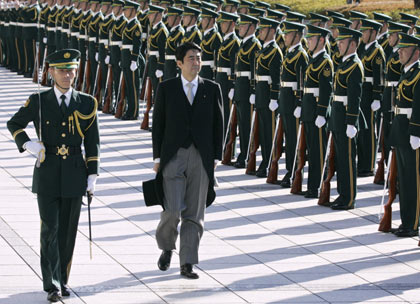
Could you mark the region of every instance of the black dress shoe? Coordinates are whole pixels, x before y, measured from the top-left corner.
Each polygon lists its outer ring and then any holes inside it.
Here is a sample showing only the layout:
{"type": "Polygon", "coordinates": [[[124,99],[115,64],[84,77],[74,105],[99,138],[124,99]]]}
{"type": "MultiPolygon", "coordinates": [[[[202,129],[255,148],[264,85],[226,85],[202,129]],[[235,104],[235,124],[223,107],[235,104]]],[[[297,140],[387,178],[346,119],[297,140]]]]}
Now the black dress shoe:
{"type": "Polygon", "coordinates": [[[190,279],[198,279],[199,277],[199,275],[193,271],[193,265],[191,264],[185,264],[181,266],[181,270],[180,272],[181,276],[183,276],[190,279]]]}
{"type": "Polygon", "coordinates": [[[418,236],[418,230],[409,229],[401,228],[394,232],[394,234],[398,237],[411,237],[418,236]]]}
{"type": "Polygon", "coordinates": [[[233,166],[236,168],[245,168],[245,162],[241,161],[237,161],[233,163],[233,166]]]}
{"type": "Polygon", "coordinates": [[[127,115],[123,115],[121,118],[121,120],[138,120],[136,119],[138,118],[134,117],[127,115]]]}
{"type": "Polygon", "coordinates": [[[318,198],[318,191],[316,190],[308,190],[304,196],[306,198],[318,198]]]}
{"type": "Polygon", "coordinates": [[[55,290],[53,291],[48,292],[47,300],[50,302],[56,302],[60,301],[61,297],[61,293],[59,291],[55,290]]]}
{"type": "Polygon", "coordinates": [[[267,173],[266,170],[258,170],[255,175],[257,175],[255,176],[259,178],[263,178],[267,177],[267,173]]]}
{"type": "Polygon", "coordinates": [[[351,206],[338,203],[334,203],[331,205],[331,209],[336,210],[347,210],[354,209],[354,204],[350,205],[351,206]]]}
{"type": "Polygon", "coordinates": [[[67,297],[70,296],[70,288],[66,285],[62,285],[61,288],[61,293],[63,297],[67,297]]]}
{"type": "Polygon", "coordinates": [[[249,171],[245,173],[248,175],[256,175],[256,171],[249,171]]]}
{"type": "Polygon", "coordinates": [[[161,271],[165,271],[169,269],[171,261],[172,253],[172,251],[170,250],[163,250],[160,257],[158,261],[158,267],[161,271]]]}
{"type": "Polygon", "coordinates": [[[280,183],[281,187],[286,188],[290,188],[291,186],[290,181],[288,180],[282,180],[280,183]]]}
{"type": "Polygon", "coordinates": [[[362,172],[358,172],[357,176],[360,177],[367,177],[372,176],[375,174],[371,171],[360,171],[362,172]]]}

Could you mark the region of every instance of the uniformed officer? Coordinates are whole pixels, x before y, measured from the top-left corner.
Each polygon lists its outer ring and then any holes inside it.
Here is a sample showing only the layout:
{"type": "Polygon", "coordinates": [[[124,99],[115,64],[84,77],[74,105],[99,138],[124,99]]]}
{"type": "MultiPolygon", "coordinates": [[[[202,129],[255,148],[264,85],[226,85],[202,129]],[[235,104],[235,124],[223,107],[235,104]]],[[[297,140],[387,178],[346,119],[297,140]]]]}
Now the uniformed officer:
{"type": "MultiPolygon", "coordinates": [[[[266,14],[266,16],[267,18],[275,20],[281,23],[281,22],[285,20],[286,16],[286,14],[282,12],[270,9],[267,9],[266,14]]],[[[282,52],[282,54],[285,54],[286,52],[286,46],[284,42],[284,38],[282,32],[280,28],[282,26],[278,27],[276,35],[276,39],[275,39],[277,44],[280,48],[282,52]]]]}
{"type": "Polygon", "coordinates": [[[233,90],[233,102],[235,103],[239,130],[240,148],[240,152],[233,166],[237,168],[245,168],[245,162],[247,155],[250,134],[252,109],[249,100],[251,94],[255,94],[255,71],[254,71],[256,56],[261,49],[261,45],[255,35],[255,33],[259,19],[246,15],[240,13],[239,30],[239,34],[242,39],[239,50],[237,54],[235,66],[235,74],[236,78],[233,90]]]}
{"type": "Polygon", "coordinates": [[[338,43],[337,38],[339,33],[338,28],[341,27],[350,27],[351,23],[353,22],[349,20],[341,17],[332,16],[331,18],[332,21],[330,25],[331,38],[330,36],[332,52],[331,58],[333,62],[334,66],[334,71],[336,71],[338,67],[342,60],[342,57],[338,48],[338,43]]]}
{"type": "Polygon", "coordinates": [[[224,1],[222,0],[212,0],[209,2],[217,6],[216,10],[215,11],[219,13],[221,10],[222,12],[222,8],[224,1]]]}
{"type": "Polygon", "coordinates": [[[63,16],[62,23],[62,34],[61,38],[62,40],[61,42],[62,48],[66,49],[69,48],[70,34],[71,21],[72,17],[75,12],[75,8],[77,8],[80,2],[78,1],[73,1],[73,3],[70,3],[70,0],[66,0],[63,5],[67,6],[63,16]]]}
{"type": "Polygon", "coordinates": [[[340,54],[343,58],[334,76],[334,95],[331,110],[331,116],[328,125],[329,130],[332,131],[335,151],[335,162],[337,165],[337,190],[339,195],[332,204],[331,208],[335,210],[346,210],[354,208],[356,193],[356,139],[357,129],[359,121],[360,103],[362,91],[363,70],[363,66],[357,55],[357,47],[361,36],[361,32],[345,27],[339,27],[339,34],[337,38],[340,54]]]}
{"type": "Polygon", "coordinates": [[[255,78],[256,82],[255,95],[250,95],[250,102],[252,105],[255,101],[255,110],[257,111],[259,127],[259,139],[261,150],[262,160],[255,174],[258,177],[266,177],[268,168],[275,123],[275,111],[278,107],[278,103],[280,87],[280,71],[283,59],[282,53],[275,40],[277,28],[280,24],[277,20],[261,17],[260,24],[259,39],[264,42],[261,50],[257,55],[255,71],[255,78]]]}
{"type": "Polygon", "coordinates": [[[90,8],[92,12],[92,16],[87,26],[87,32],[88,52],[88,58],[90,65],[90,84],[88,92],[90,94],[94,94],[93,90],[96,79],[96,76],[98,68],[98,61],[99,57],[98,53],[99,47],[99,24],[103,21],[104,17],[101,11],[101,4],[102,0],[90,0],[90,8]]]}
{"type": "Polygon", "coordinates": [[[39,65],[42,69],[42,64],[44,61],[44,59],[46,44],[44,40],[46,41],[47,34],[46,29],[48,18],[48,14],[50,9],[48,3],[48,1],[44,1],[46,2],[41,4],[41,9],[39,19],[38,37],[39,47],[38,51],[40,52],[40,61],[39,65]]]}
{"type": "Polygon", "coordinates": [[[400,12],[400,17],[401,17],[399,22],[410,26],[411,28],[409,32],[407,33],[410,35],[414,35],[415,31],[415,26],[417,22],[419,19],[419,17],[406,13],[400,12]]]}
{"type": "Polygon", "coordinates": [[[182,24],[185,30],[184,36],[181,42],[182,44],[188,42],[192,42],[198,45],[200,45],[202,40],[202,35],[200,30],[197,25],[198,20],[201,13],[202,12],[198,9],[193,8],[188,6],[184,6],[183,18],[182,19],[182,24]]]}
{"type": "Polygon", "coordinates": [[[185,31],[181,25],[181,21],[183,10],[179,8],[173,7],[169,7],[167,15],[168,17],[167,21],[170,28],[166,43],[165,56],[165,60],[163,74],[163,80],[173,78],[177,76],[178,70],[176,63],[175,50],[180,45],[182,40],[184,36],[185,31]]]}
{"type": "MultiPolygon", "coordinates": [[[[366,14],[356,11],[353,10],[349,12],[349,17],[348,19],[353,22],[352,23],[350,26],[350,28],[356,30],[360,30],[360,29],[362,25],[362,19],[365,19],[369,17],[366,14]]],[[[364,50],[364,43],[365,42],[361,41],[360,42],[357,53],[360,59],[364,50]]]]}
{"type": "Polygon", "coordinates": [[[255,3],[250,1],[244,0],[240,0],[240,3],[238,7],[237,13],[240,14],[249,14],[249,8],[254,7],[255,7],[255,3]]]}
{"type": "Polygon", "coordinates": [[[389,40],[388,39],[389,35],[388,30],[389,24],[387,23],[393,19],[390,16],[383,14],[375,12],[373,14],[374,20],[382,24],[382,26],[379,33],[378,34],[377,38],[378,42],[381,46],[384,51],[386,60],[389,57],[392,52],[392,48],[389,44],[389,40]]]}
{"type": "Polygon", "coordinates": [[[201,65],[202,67],[200,73],[199,72],[200,77],[209,79],[213,81],[215,77],[216,61],[219,48],[222,43],[222,38],[216,27],[216,20],[219,15],[218,13],[212,10],[203,7],[201,16],[202,20],[201,23],[203,31],[203,38],[200,46],[202,50],[202,60],[201,65]]]}
{"type": "Polygon", "coordinates": [[[88,54],[88,46],[89,40],[88,34],[89,28],[88,28],[90,21],[93,17],[93,13],[91,9],[91,5],[96,6],[97,0],[94,0],[92,5],[92,0],[89,0],[84,8],[83,15],[80,21],[78,43],[79,41],[79,45],[78,49],[81,53],[81,63],[82,67],[80,67],[82,73],[79,73],[80,76],[84,75],[80,80],[77,85],[77,89],[82,90],[80,91],[85,91],[88,80],[87,77],[90,73],[87,73],[89,61],[88,54]]]}
{"type": "Polygon", "coordinates": [[[308,42],[309,50],[312,54],[305,73],[304,86],[304,93],[302,103],[301,120],[304,125],[309,166],[308,175],[308,184],[306,193],[304,193],[305,198],[314,198],[318,197],[318,193],[326,150],[327,139],[326,132],[326,114],[330,103],[332,92],[333,64],[326,50],[326,46],[328,35],[330,34],[329,30],[308,24],[306,37],[308,42]]]}
{"type": "MultiPolygon", "coordinates": [[[[330,19],[326,16],[319,14],[311,12],[310,14],[309,12],[309,17],[308,24],[309,24],[323,28],[327,27],[326,26],[326,24],[329,20],[330,19]]],[[[326,43],[325,48],[329,57],[331,54],[331,47],[329,42],[327,39],[326,43]]],[[[311,55],[311,53],[308,49],[308,54],[311,55]]]]}
{"type": "Polygon", "coordinates": [[[56,28],[56,17],[59,10],[59,8],[56,3],[56,0],[52,0],[49,2],[50,10],[50,11],[48,15],[47,28],[47,37],[44,41],[47,45],[47,55],[54,53],[56,50],[55,34],[56,28]]]}
{"type": "Polygon", "coordinates": [[[24,69],[25,73],[24,76],[28,78],[32,78],[33,71],[35,63],[36,49],[35,41],[37,37],[37,28],[40,8],[36,0],[30,0],[28,6],[23,10],[24,18],[24,25],[22,35],[23,35],[23,39],[25,55],[25,62],[24,69]]]}
{"type": "Polygon", "coordinates": [[[223,2],[222,9],[222,11],[233,14],[236,14],[239,6],[240,4],[240,2],[236,0],[225,0],[225,2],[223,2]]]}
{"type": "Polygon", "coordinates": [[[70,34],[69,32],[70,37],[69,44],[70,48],[77,49],[78,49],[79,45],[78,39],[80,35],[80,24],[83,17],[87,5],[87,1],[85,0],[80,0],[75,3],[74,13],[71,18],[70,29],[70,34]]]}
{"type": "Polygon", "coordinates": [[[397,46],[399,49],[399,59],[404,68],[398,84],[398,91],[395,110],[395,116],[392,123],[391,132],[391,144],[395,149],[398,175],[401,224],[394,234],[399,237],[410,237],[418,235],[418,230],[420,210],[420,149],[420,110],[418,100],[418,96],[420,96],[420,65],[419,61],[420,55],[420,39],[401,32],[399,42],[397,46]]]}
{"type": "Polygon", "coordinates": [[[144,58],[146,58],[147,54],[147,47],[148,43],[147,42],[148,36],[150,29],[150,25],[148,16],[149,6],[150,0],[140,0],[139,3],[140,3],[140,7],[137,16],[142,28],[141,41],[142,39],[141,53],[144,58]]]}
{"type": "Polygon", "coordinates": [[[367,124],[367,129],[360,129],[357,139],[357,153],[358,159],[357,168],[359,177],[373,176],[376,159],[377,138],[375,132],[376,113],[380,108],[380,101],[382,97],[384,82],[385,60],[385,55],[382,48],[376,40],[377,34],[381,28],[381,24],[375,21],[368,19],[362,19],[362,26],[360,30],[362,33],[362,40],[364,43],[364,48],[361,59],[364,70],[364,78],[362,90],[361,109],[362,110],[360,119],[365,119],[367,124]]]}
{"type": "Polygon", "coordinates": [[[41,266],[44,291],[48,292],[48,301],[57,302],[61,297],[70,295],[68,283],[82,200],[82,196],[88,192],[93,195],[99,168],[99,131],[96,111],[97,107],[96,101],[93,97],[72,89],[72,84],[75,78],[80,52],[76,50],[66,49],[49,55],[47,59],[54,82],[54,87],[44,92],[32,94],[28,99],[23,107],[8,121],[7,125],[17,145],[20,152],[28,151],[37,157],[37,164],[34,169],[32,191],[36,193],[41,221],[41,266]],[[26,133],[25,129],[29,122],[33,122],[38,136],[38,140],[31,140],[26,133]],[[80,152],[82,143],[84,147],[85,155],[80,152]]]}
{"type": "Polygon", "coordinates": [[[305,26],[299,23],[294,22],[284,21],[283,26],[284,38],[287,50],[282,66],[281,79],[280,100],[278,113],[281,115],[286,143],[285,149],[286,159],[286,173],[280,183],[282,187],[286,188],[290,187],[290,180],[292,173],[295,156],[297,141],[297,136],[299,125],[299,120],[301,113],[301,101],[303,88],[304,74],[307,66],[308,56],[301,43],[305,26]]]}
{"type": "Polygon", "coordinates": [[[60,50],[63,49],[62,42],[62,27],[63,17],[66,10],[67,9],[65,3],[68,0],[57,0],[57,5],[58,11],[55,17],[55,24],[56,28],[55,33],[55,38],[54,38],[56,46],[56,50],[60,50]]]}
{"type": "MultiPolygon", "coordinates": [[[[297,12],[292,11],[288,11],[286,14],[286,21],[298,23],[303,25],[304,24],[304,20],[306,17],[306,16],[297,12]]],[[[302,45],[306,53],[308,49],[308,47],[307,42],[305,38],[303,37],[302,37],[300,42],[302,45]]],[[[284,26],[283,24],[282,27],[284,26]]]]}

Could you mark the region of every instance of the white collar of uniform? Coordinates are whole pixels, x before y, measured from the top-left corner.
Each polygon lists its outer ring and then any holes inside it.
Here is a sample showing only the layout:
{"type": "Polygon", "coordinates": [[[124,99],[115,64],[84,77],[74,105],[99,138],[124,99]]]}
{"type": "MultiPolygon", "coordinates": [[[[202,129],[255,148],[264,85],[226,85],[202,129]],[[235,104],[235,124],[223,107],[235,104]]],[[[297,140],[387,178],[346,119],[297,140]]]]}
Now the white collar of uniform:
{"type": "Polygon", "coordinates": [[[243,37],[242,43],[245,44],[246,42],[247,41],[251,38],[255,36],[256,35],[252,34],[248,36],[244,38],[243,37]]]}
{"type": "Polygon", "coordinates": [[[323,49],[322,49],[316,53],[315,52],[312,56],[312,58],[315,58],[320,54],[326,51],[324,47],[323,49]]]}
{"type": "Polygon", "coordinates": [[[56,96],[57,100],[60,106],[61,104],[61,96],[64,94],[66,97],[66,105],[68,106],[70,102],[71,97],[73,88],[71,86],[70,88],[67,92],[63,93],[55,86],[54,87],[54,92],[56,96]]]}
{"type": "Polygon", "coordinates": [[[216,28],[214,26],[204,31],[203,36],[204,36],[214,29],[216,28]]]}
{"type": "Polygon", "coordinates": [[[365,45],[365,50],[368,50],[370,46],[376,42],[376,40],[373,40],[373,41],[365,45]]]}
{"type": "Polygon", "coordinates": [[[56,5],[59,10],[62,9],[63,6],[61,5],[56,4],[56,5]]]}
{"type": "Polygon", "coordinates": [[[134,17],[127,21],[127,23],[131,23],[130,22],[136,19],[136,16],[134,16],[134,17]]]}
{"type": "Polygon", "coordinates": [[[182,25],[179,24],[175,26],[173,26],[170,30],[170,32],[173,32],[182,25]]]}
{"type": "Polygon", "coordinates": [[[352,53],[343,57],[342,62],[344,62],[349,58],[352,56],[353,56],[357,53],[355,52],[353,53],[352,53]]]}
{"type": "Polygon", "coordinates": [[[115,18],[114,13],[112,12],[108,14],[107,14],[105,18],[115,18]]]}
{"type": "Polygon", "coordinates": [[[193,28],[197,25],[196,24],[192,24],[194,25],[191,25],[186,28],[186,32],[188,32],[193,28]]]}
{"type": "Polygon", "coordinates": [[[27,7],[30,8],[34,7],[37,3],[34,3],[30,5],[27,7]]]}
{"type": "Polygon", "coordinates": [[[234,33],[234,31],[233,31],[229,33],[224,36],[223,40],[225,41],[229,39],[229,37],[233,35],[234,33]]]}
{"type": "Polygon", "coordinates": [[[378,35],[377,38],[377,40],[381,39],[384,35],[388,34],[388,31],[387,31],[383,33],[378,35]]]}
{"type": "Polygon", "coordinates": [[[415,61],[408,66],[405,66],[404,69],[404,73],[407,73],[410,69],[410,68],[419,62],[418,60],[416,61],[415,61]]]}
{"type": "Polygon", "coordinates": [[[393,49],[393,53],[398,52],[398,49],[400,48],[394,47],[393,49]]]}
{"type": "MultiPolygon", "coordinates": [[[[194,84],[194,88],[197,88],[198,86],[198,75],[190,82],[193,83],[194,84]]],[[[184,88],[189,82],[189,81],[184,78],[182,74],[181,73],[181,78],[183,86],[184,88]]]]}
{"type": "Polygon", "coordinates": [[[118,21],[120,21],[120,20],[125,18],[124,14],[122,14],[116,17],[117,22],[118,21]]]}
{"type": "Polygon", "coordinates": [[[273,39],[269,41],[264,43],[263,46],[263,48],[267,47],[268,45],[274,41],[276,40],[273,39]]]}
{"type": "Polygon", "coordinates": [[[154,25],[153,26],[152,28],[155,29],[163,22],[161,21],[160,21],[154,25]]]}
{"type": "Polygon", "coordinates": [[[296,48],[300,46],[302,46],[301,42],[298,42],[298,43],[288,48],[287,51],[289,54],[291,52],[296,48]]]}

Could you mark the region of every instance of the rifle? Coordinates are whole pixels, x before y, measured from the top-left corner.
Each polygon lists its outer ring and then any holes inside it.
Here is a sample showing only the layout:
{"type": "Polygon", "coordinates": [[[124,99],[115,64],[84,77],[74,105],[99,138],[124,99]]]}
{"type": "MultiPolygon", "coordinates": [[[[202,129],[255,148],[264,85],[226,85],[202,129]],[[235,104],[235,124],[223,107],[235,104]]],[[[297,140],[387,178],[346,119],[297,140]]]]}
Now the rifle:
{"type": "Polygon", "coordinates": [[[292,172],[290,178],[290,184],[294,183],[293,182],[295,171],[297,157],[299,145],[303,127],[302,123],[299,123],[298,133],[297,138],[297,142],[296,144],[294,157],[293,162],[292,172]]]}
{"type": "Polygon", "coordinates": [[[247,161],[246,174],[251,175],[255,175],[256,171],[256,153],[258,149],[259,145],[259,128],[258,117],[256,111],[256,109],[254,109],[252,123],[251,127],[250,138],[247,161]]]}
{"type": "Polygon", "coordinates": [[[379,145],[381,145],[382,150],[381,151],[381,157],[379,161],[377,162],[377,166],[374,178],[374,184],[383,184],[384,182],[384,169],[385,151],[384,140],[383,121],[383,117],[382,115],[380,122],[378,143],[377,146],[377,153],[379,149],[379,145]]]}
{"type": "Polygon", "coordinates": [[[334,175],[335,171],[335,161],[334,163],[335,154],[334,141],[330,132],[328,141],[326,154],[324,162],[324,167],[323,172],[321,176],[320,195],[319,196],[318,205],[323,206],[330,206],[330,182],[334,175]],[[327,178],[324,180],[323,174],[328,160],[328,169],[327,178]]]}
{"type": "Polygon", "coordinates": [[[295,159],[297,156],[298,160],[298,164],[297,168],[295,172],[295,178],[293,179],[293,183],[291,189],[291,193],[294,194],[298,194],[302,192],[302,182],[303,176],[302,171],[304,167],[305,163],[306,140],[305,135],[305,130],[303,124],[301,126],[301,130],[300,139],[298,145],[298,150],[295,152],[299,155],[295,156],[295,159]]]}
{"type": "MultiPolygon", "coordinates": [[[[36,54],[37,54],[35,58],[35,63],[33,73],[33,80],[32,78],[33,83],[38,83],[39,81],[39,67],[41,58],[40,51],[39,43],[37,41],[36,48],[36,54]]],[[[2,58],[1,56],[0,58],[2,58]]]]}
{"type": "Polygon", "coordinates": [[[146,109],[143,115],[143,120],[140,127],[143,130],[149,130],[149,114],[152,107],[152,83],[150,78],[148,76],[146,82],[145,94],[144,96],[146,100],[146,109]]]}
{"type": "Polygon", "coordinates": [[[91,78],[90,80],[91,74],[91,68],[90,59],[87,58],[86,60],[85,67],[85,73],[82,86],[83,88],[83,92],[88,94],[90,90],[91,84],[91,78]]]}
{"type": "Polygon", "coordinates": [[[123,75],[123,72],[121,72],[120,82],[119,95],[119,99],[118,97],[116,101],[117,103],[115,114],[115,118],[121,118],[123,114],[123,109],[125,97],[125,88],[126,84],[125,83],[125,79],[123,75]]]}
{"type": "Polygon", "coordinates": [[[41,85],[43,86],[47,86],[48,84],[48,74],[49,64],[45,59],[47,55],[47,45],[45,45],[44,53],[43,64],[42,74],[41,81],[41,85]]]}
{"type": "Polygon", "coordinates": [[[83,82],[85,74],[85,64],[82,64],[82,61],[79,65],[78,77],[77,77],[75,86],[76,90],[81,91],[83,86],[83,82]]]}
{"type": "Polygon", "coordinates": [[[278,180],[278,162],[283,152],[283,124],[280,115],[278,115],[276,125],[270,157],[268,174],[267,178],[266,183],[275,184],[278,180]]]}
{"type": "Polygon", "coordinates": [[[109,64],[108,69],[106,84],[106,93],[104,97],[103,106],[102,112],[108,114],[112,113],[110,111],[110,110],[112,98],[113,84],[113,80],[112,65],[110,65],[109,64]]]}
{"type": "Polygon", "coordinates": [[[102,70],[101,65],[99,62],[98,65],[96,73],[95,81],[92,92],[94,95],[94,96],[98,102],[98,107],[102,108],[103,104],[102,103],[102,97],[101,99],[102,91],[102,70]]]}
{"type": "Polygon", "coordinates": [[[236,115],[237,110],[235,104],[232,103],[231,108],[230,115],[227,128],[225,137],[224,142],[225,143],[223,149],[224,153],[222,161],[222,164],[227,165],[231,165],[232,154],[234,154],[233,147],[234,147],[237,134],[237,113],[236,115]],[[228,140],[228,136],[229,134],[229,138],[228,140]]]}
{"type": "Polygon", "coordinates": [[[386,188],[387,183],[384,183],[384,189],[382,197],[381,206],[381,213],[384,208],[384,213],[380,221],[378,231],[387,232],[391,232],[392,210],[392,204],[395,199],[396,195],[396,191],[397,171],[396,157],[395,153],[391,150],[388,157],[387,171],[388,191],[388,201],[384,206],[384,199],[386,188]]]}

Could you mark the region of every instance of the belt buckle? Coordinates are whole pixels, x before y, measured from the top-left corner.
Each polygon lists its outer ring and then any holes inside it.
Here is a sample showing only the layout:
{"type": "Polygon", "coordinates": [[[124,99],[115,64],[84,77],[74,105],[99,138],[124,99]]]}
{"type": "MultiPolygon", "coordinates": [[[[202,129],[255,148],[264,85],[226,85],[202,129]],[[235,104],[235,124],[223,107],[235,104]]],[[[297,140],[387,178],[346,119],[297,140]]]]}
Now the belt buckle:
{"type": "Polygon", "coordinates": [[[66,147],[65,143],[64,145],[63,143],[61,147],[58,147],[57,145],[57,151],[56,155],[63,156],[63,159],[66,159],[69,154],[69,147],[66,147]]]}

